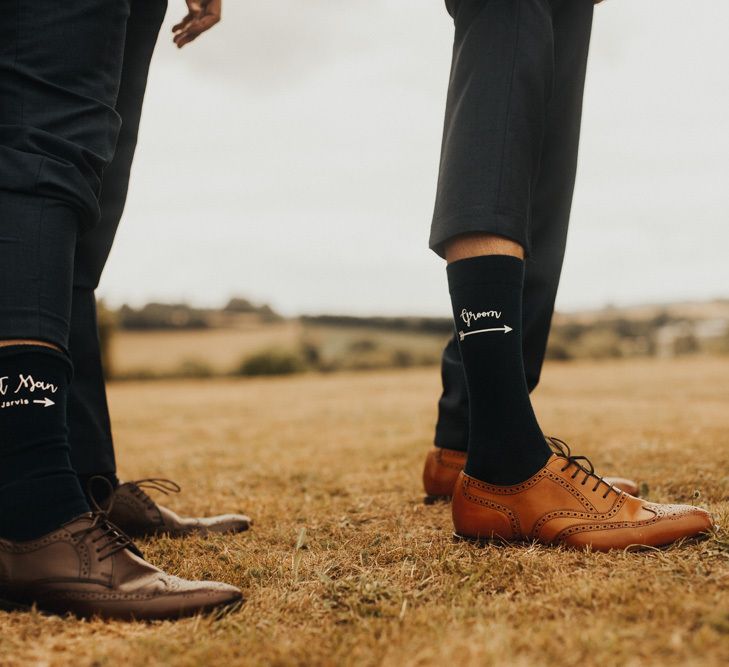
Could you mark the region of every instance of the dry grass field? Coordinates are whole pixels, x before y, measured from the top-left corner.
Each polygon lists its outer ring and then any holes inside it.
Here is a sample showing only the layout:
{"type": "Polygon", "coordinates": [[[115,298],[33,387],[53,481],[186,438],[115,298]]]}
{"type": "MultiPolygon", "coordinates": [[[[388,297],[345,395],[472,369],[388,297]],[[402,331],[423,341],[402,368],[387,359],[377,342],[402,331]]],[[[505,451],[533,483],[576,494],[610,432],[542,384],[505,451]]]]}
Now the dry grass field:
{"type": "MultiPolygon", "coordinates": [[[[141,546],[150,560],[181,576],[223,579],[243,587],[249,600],[242,609],[221,619],[200,618],[159,624],[87,622],[24,613],[0,614],[0,666],[165,665],[479,665],[729,665],[729,537],[725,529],[708,541],[634,553],[595,554],[528,546],[476,548],[451,542],[448,505],[424,506],[419,478],[423,456],[431,441],[439,381],[435,368],[358,374],[306,375],[283,379],[121,383],[111,388],[121,473],[127,478],[167,475],[183,484],[183,493],[167,503],[182,512],[247,511],[257,521],[250,533],[230,538],[145,541],[141,546]]],[[[729,520],[729,359],[686,360],[550,365],[535,400],[544,428],[593,458],[600,471],[628,474],[647,484],[651,500],[697,503],[712,510],[724,527],[729,520]]]]}

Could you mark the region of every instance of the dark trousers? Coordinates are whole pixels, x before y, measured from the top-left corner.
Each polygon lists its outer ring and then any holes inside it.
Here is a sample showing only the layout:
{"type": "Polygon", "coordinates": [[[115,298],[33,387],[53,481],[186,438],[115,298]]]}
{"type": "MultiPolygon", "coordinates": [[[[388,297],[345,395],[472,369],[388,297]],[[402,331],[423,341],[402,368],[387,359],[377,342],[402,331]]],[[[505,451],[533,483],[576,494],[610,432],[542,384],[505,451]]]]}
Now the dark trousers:
{"type": "Polygon", "coordinates": [[[166,0],[79,0],[69,4],[46,0],[19,0],[2,4],[4,17],[0,25],[0,339],[44,340],[69,352],[75,369],[70,391],[68,418],[74,468],[81,474],[113,472],[115,466],[99,346],[94,293],[110,250],[125,201],[150,60],[166,8],[166,0]]]}
{"type": "MultiPolygon", "coordinates": [[[[436,202],[430,241],[431,247],[442,255],[444,242],[462,233],[481,232],[507,237],[520,243],[527,251],[523,311],[523,339],[525,374],[530,391],[539,383],[564,255],[576,169],[585,74],[593,11],[593,0],[447,0],[448,9],[455,21],[455,37],[436,202]]],[[[456,336],[445,347],[442,362],[443,393],[439,401],[435,440],[436,446],[466,451],[468,439],[468,393],[456,336]]]]}

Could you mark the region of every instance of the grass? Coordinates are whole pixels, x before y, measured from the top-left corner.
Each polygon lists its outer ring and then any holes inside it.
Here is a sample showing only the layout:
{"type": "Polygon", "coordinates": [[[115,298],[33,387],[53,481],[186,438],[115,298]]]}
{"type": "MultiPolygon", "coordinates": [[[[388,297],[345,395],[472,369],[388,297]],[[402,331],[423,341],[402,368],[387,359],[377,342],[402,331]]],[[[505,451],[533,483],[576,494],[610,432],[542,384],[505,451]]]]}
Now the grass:
{"type": "MultiPolygon", "coordinates": [[[[193,513],[244,510],[257,521],[250,533],[230,538],[146,541],[141,545],[150,560],[181,576],[223,579],[243,587],[249,602],[239,611],[220,620],[196,618],[176,623],[126,623],[85,622],[20,613],[0,614],[0,666],[31,665],[387,665],[726,665],[729,661],[729,537],[724,529],[712,540],[637,553],[582,553],[532,546],[476,548],[451,542],[448,506],[424,506],[419,478],[423,456],[431,442],[439,377],[434,369],[251,380],[222,380],[117,384],[111,390],[121,471],[126,478],[167,475],[184,484],[183,495],[166,500],[176,510],[193,513]]],[[[712,510],[724,527],[729,519],[729,359],[551,364],[534,401],[546,431],[560,436],[593,459],[601,472],[628,474],[646,483],[652,500],[697,503],[712,510]]]]}

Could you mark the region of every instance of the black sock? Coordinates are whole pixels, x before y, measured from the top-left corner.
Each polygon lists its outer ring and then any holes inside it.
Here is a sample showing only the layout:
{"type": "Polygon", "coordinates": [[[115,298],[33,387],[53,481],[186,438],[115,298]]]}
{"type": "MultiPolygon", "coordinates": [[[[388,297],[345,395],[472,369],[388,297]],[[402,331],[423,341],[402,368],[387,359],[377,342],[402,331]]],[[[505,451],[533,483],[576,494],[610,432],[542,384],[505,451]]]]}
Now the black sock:
{"type": "Polygon", "coordinates": [[[511,256],[491,255],[457,261],[447,267],[449,287],[469,395],[469,440],[466,473],[480,480],[499,485],[510,485],[522,482],[542,468],[551,454],[533,412],[524,373],[522,350],[522,294],[524,278],[524,261],[511,256]]]}
{"type": "Polygon", "coordinates": [[[0,348],[0,536],[15,541],[32,540],[53,531],[70,520],[90,510],[71,465],[66,422],[66,404],[71,366],[65,354],[40,346],[24,345],[0,348]]]}

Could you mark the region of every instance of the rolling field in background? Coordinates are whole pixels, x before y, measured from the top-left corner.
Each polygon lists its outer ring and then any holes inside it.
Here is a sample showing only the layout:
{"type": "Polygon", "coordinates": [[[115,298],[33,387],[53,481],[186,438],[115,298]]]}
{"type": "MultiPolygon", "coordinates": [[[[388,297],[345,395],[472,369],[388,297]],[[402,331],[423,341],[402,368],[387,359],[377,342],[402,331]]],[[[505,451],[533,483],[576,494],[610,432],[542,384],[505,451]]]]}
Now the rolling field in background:
{"type": "MultiPolygon", "coordinates": [[[[107,665],[384,665],[398,667],[421,665],[724,665],[729,663],[729,536],[724,528],[710,541],[636,553],[594,554],[531,546],[477,548],[452,542],[448,505],[424,506],[420,477],[422,460],[431,443],[439,383],[437,367],[357,373],[309,374],[267,379],[220,379],[114,383],[109,389],[122,478],[165,476],[182,483],[183,494],[163,500],[177,511],[202,514],[241,510],[255,518],[249,533],[227,538],[143,541],[140,545],[150,561],[180,576],[220,579],[242,586],[248,601],[241,610],[219,620],[195,618],[175,623],[123,623],[85,622],[21,613],[0,613],[0,663],[3,667],[107,665]]],[[[696,503],[713,511],[722,527],[729,519],[729,359],[693,357],[671,360],[549,363],[534,402],[545,431],[567,440],[578,453],[590,456],[600,472],[631,475],[647,485],[650,500],[696,503]]],[[[194,334],[156,347],[154,359],[193,352],[194,334]]],[[[134,359],[134,338],[117,341],[129,361],[134,359]]],[[[291,334],[284,324],[278,334],[284,339],[291,334]]]]}
{"type": "Polygon", "coordinates": [[[325,326],[306,324],[298,320],[286,320],[273,323],[252,323],[243,328],[216,328],[196,330],[129,331],[121,330],[114,333],[111,346],[111,366],[116,377],[129,378],[173,374],[196,369],[210,375],[233,374],[244,360],[255,354],[280,354],[303,355],[308,350],[316,350],[316,362],[334,370],[359,370],[397,366],[420,366],[438,364],[448,335],[386,329],[370,329],[359,326],[325,326]]]}
{"type": "MultiPolygon", "coordinates": [[[[137,310],[124,306],[116,311],[102,310],[104,347],[112,377],[119,379],[199,378],[226,375],[240,376],[288,374],[307,371],[324,372],[401,368],[436,365],[453,325],[449,318],[402,317],[397,318],[332,315],[307,316],[285,320],[266,305],[256,306],[244,299],[233,299],[224,309],[196,309],[184,304],[149,304],[137,310]]],[[[571,313],[555,313],[546,358],[570,361],[659,358],[711,355],[729,358],[729,299],[703,302],[637,306],[571,313]]]]}
{"type": "Polygon", "coordinates": [[[115,332],[112,341],[112,366],[116,374],[123,376],[150,370],[158,373],[173,372],[184,363],[205,363],[218,373],[228,372],[247,355],[268,348],[291,348],[298,344],[302,331],[301,323],[295,319],[278,323],[254,324],[243,329],[225,328],[195,330],[126,331],[115,332]]]}

